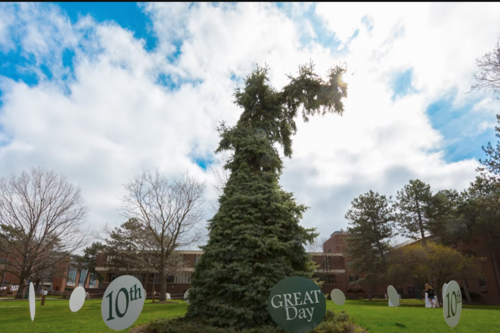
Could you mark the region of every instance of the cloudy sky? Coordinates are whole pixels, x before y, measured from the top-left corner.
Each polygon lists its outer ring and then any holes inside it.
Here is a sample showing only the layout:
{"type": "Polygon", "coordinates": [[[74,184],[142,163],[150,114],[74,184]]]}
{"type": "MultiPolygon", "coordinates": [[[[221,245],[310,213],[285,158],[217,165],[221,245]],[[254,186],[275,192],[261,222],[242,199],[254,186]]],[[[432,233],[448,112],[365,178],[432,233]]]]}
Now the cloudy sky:
{"type": "MultiPolygon", "coordinates": [[[[156,168],[173,178],[187,171],[207,184],[206,201],[215,199],[213,174],[209,171],[219,139],[215,128],[221,120],[234,125],[242,111],[233,102],[233,91],[257,65],[269,64],[271,83],[278,89],[287,83],[286,74],[297,73],[298,65],[314,60],[318,74],[326,74],[328,68],[345,62],[349,68],[345,78],[349,85],[344,116],[332,115],[315,117],[305,124],[299,119],[293,158],[287,159],[281,181],[284,189],[294,192],[298,201],[311,207],[301,223],[306,227],[316,227],[323,237],[348,225],[344,216],[353,198],[371,189],[392,196],[412,178],[430,183],[434,191],[446,188],[464,189],[475,176],[479,158],[485,158],[480,146],[494,141],[495,114],[500,113],[500,104],[488,91],[469,92],[476,66],[474,60],[494,48],[500,34],[500,4],[494,3],[307,4],[255,3],[222,4],[154,3],[50,3],[22,4],[0,3],[0,176],[7,176],[36,165],[56,170],[81,187],[84,198],[91,207],[89,223],[98,229],[106,223],[120,223],[117,198],[135,170],[156,168]]],[[[206,204],[206,219],[213,214],[206,204]]]]}

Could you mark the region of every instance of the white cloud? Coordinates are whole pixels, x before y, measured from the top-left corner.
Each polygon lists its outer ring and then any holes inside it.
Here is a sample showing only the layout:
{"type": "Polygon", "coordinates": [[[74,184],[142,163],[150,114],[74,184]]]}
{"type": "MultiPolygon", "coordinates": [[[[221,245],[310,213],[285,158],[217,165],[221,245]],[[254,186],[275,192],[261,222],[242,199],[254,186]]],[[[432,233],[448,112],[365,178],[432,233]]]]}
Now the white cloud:
{"type": "MultiPolygon", "coordinates": [[[[241,111],[232,103],[235,84],[230,78],[233,73],[242,80],[257,64],[269,64],[271,83],[279,88],[287,82],[285,74],[296,72],[297,66],[313,59],[320,74],[341,61],[348,62],[349,95],[344,116],[315,117],[305,124],[298,118],[298,133],[294,139],[294,157],[286,160],[282,181],[284,188],[294,192],[299,201],[310,206],[303,223],[326,234],[347,225],[343,217],[353,197],[372,189],[391,196],[411,179],[418,178],[430,183],[434,189],[450,188],[463,189],[475,175],[476,160],[447,163],[443,160],[443,138],[431,125],[424,110],[440,95],[454,88],[462,91],[469,86],[475,58],[492,48],[499,31],[494,16],[497,4],[394,4],[316,4],[316,12],[350,51],[341,57],[333,55],[330,49],[315,42],[303,46],[300,41],[305,31],[311,36],[316,36],[309,18],[292,19],[273,4],[244,3],[212,5],[206,4],[155,3],[143,5],[143,10],[151,17],[159,46],[152,52],[144,51],[144,43],[116,24],[99,24],[86,16],[73,25],[53,6],[30,5],[22,8],[16,23],[27,27],[21,32],[23,49],[44,61],[50,58],[53,68],[58,68],[62,51],[68,47],[76,52],[74,78],[68,83],[71,94],[65,93],[58,81],[43,81],[33,88],[7,79],[0,80],[4,104],[0,110],[0,124],[12,139],[9,144],[0,148],[0,174],[4,175],[37,164],[56,169],[81,186],[86,199],[92,207],[91,223],[96,226],[120,221],[116,211],[117,197],[134,170],[157,167],[171,176],[186,170],[208,183],[208,199],[213,198],[212,176],[204,172],[191,161],[192,155],[205,156],[214,151],[219,141],[215,128],[222,119],[234,125],[241,111]],[[389,73],[413,67],[415,88],[420,92],[392,101],[389,73]],[[186,83],[173,92],[155,83],[160,72],[186,83]],[[175,60],[169,61],[177,45],[181,45],[181,53],[175,60]],[[358,28],[358,36],[349,42],[350,38],[358,28]],[[363,21],[373,25],[371,31],[363,21]]],[[[289,13],[297,18],[310,7],[293,5],[289,13]]],[[[483,102],[477,106],[478,112],[488,112],[494,104],[483,102]]],[[[0,42],[5,29],[5,23],[0,23],[0,42]]],[[[468,95],[462,98],[476,98],[480,95],[468,95]]]]}

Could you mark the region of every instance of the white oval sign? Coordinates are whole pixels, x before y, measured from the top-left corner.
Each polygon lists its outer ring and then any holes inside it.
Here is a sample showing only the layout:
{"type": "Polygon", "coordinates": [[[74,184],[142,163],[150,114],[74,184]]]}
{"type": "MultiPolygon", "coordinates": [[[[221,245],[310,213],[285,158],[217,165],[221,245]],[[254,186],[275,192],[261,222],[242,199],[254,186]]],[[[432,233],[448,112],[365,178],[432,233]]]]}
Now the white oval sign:
{"type": "Polygon", "coordinates": [[[341,290],[337,289],[333,289],[331,293],[331,298],[332,300],[335,304],[340,306],[344,304],[346,299],[344,294],[341,290]]]}
{"type": "Polygon", "coordinates": [[[34,321],[35,315],[35,300],[36,302],[35,296],[35,292],[34,287],[32,282],[30,282],[29,289],[29,304],[31,320],[34,321]]]}
{"type": "Polygon", "coordinates": [[[389,285],[387,289],[387,292],[390,303],[391,301],[392,306],[399,306],[399,296],[395,288],[391,285],[389,285]]]}
{"type": "Polygon", "coordinates": [[[184,294],[184,300],[187,301],[185,302],[189,304],[189,288],[184,294]]]}
{"type": "Polygon", "coordinates": [[[458,323],[460,319],[462,307],[462,297],[460,287],[456,281],[450,281],[446,287],[445,293],[443,299],[443,312],[444,318],[449,327],[455,327],[458,323]]]}
{"type": "Polygon", "coordinates": [[[444,283],[442,289],[442,299],[444,300],[446,288],[448,284],[446,283],[444,283]]]}
{"type": "Polygon", "coordinates": [[[101,305],[101,312],[104,323],[110,328],[114,330],[122,330],[131,326],[138,318],[142,311],[146,296],[146,292],[139,280],[133,276],[125,275],[113,280],[104,293],[101,305]]]}
{"type": "Polygon", "coordinates": [[[82,286],[77,286],[79,287],[75,288],[71,294],[69,301],[69,305],[71,312],[75,312],[79,311],[82,307],[84,303],[86,295],[85,290],[82,286]]]}

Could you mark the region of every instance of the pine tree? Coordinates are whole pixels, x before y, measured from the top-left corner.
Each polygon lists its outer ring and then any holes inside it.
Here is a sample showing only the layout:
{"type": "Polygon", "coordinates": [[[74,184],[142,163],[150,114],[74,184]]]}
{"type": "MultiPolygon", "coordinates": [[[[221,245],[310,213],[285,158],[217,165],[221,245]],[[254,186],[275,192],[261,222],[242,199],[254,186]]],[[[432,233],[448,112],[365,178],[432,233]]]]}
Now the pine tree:
{"type": "Polygon", "coordinates": [[[342,81],[343,68],[337,67],[331,69],[326,82],[315,74],[312,64],[299,67],[299,77],[288,76],[291,82],[279,92],[268,84],[268,67],[258,67],[246,79],[244,89],[235,89],[236,104],[244,109],[236,126],[227,127],[223,122],[218,129],[221,139],[217,152],[230,151],[233,155],[224,167],[231,173],[219,201],[219,210],[209,222],[209,242],[203,247],[204,253],[196,266],[189,295],[190,304],[186,318],[207,325],[221,327],[248,328],[274,324],[267,310],[267,299],[271,288],[283,278],[293,276],[312,277],[314,266],[304,247],[305,243],[313,241],[315,236],[314,229],[306,229],[298,224],[307,207],[296,203],[293,194],[280,189],[279,180],[283,166],[278,150],[279,145],[283,148],[284,156],[292,156],[291,137],[296,131],[295,116],[303,105],[302,115],[307,122],[309,116],[320,113],[333,112],[343,114],[342,98],[347,96],[347,84],[342,81]]]}
{"type": "Polygon", "coordinates": [[[397,220],[403,235],[417,240],[420,235],[424,247],[426,244],[425,232],[429,230],[429,221],[432,217],[434,213],[433,197],[430,185],[418,180],[410,180],[410,183],[404,186],[402,190],[397,192],[397,201],[396,205],[398,209],[397,220]]]}
{"type": "Polygon", "coordinates": [[[362,279],[358,280],[359,284],[367,283],[369,298],[371,299],[370,285],[380,280],[387,271],[387,266],[386,253],[390,247],[388,243],[393,234],[394,217],[391,199],[370,190],[368,193],[362,194],[357,198],[352,201],[352,206],[348,211],[345,216],[349,223],[347,243],[347,247],[344,255],[349,258],[350,264],[349,269],[356,273],[365,275],[362,279]]]}

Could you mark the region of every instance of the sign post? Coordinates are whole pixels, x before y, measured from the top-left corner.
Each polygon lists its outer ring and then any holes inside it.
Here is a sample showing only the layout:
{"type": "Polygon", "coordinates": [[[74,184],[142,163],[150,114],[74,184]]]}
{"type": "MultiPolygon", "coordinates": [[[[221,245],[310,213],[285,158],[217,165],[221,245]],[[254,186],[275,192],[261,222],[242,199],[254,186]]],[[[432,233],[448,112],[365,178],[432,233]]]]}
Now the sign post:
{"type": "Polygon", "coordinates": [[[281,328],[292,333],[304,333],[314,330],[322,321],[325,315],[326,309],[326,300],[321,290],[312,280],[301,277],[289,277],[281,280],[272,288],[268,300],[268,310],[275,323],[281,328]]]}
{"type": "Polygon", "coordinates": [[[45,300],[46,294],[47,296],[47,292],[46,290],[42,290],[41,305],[42,306],[44,306],[45,300]]]}
{"type": "Polygon", "coordinates": [[[131,326],[138,318],[142,311],[146,295],[146,291],[139,280],[133,276],[125,275],[113,280],[104,293],[101,305],[101,313],[104,323],[110,328],[114,330],[123,330],[131,326]]]}

